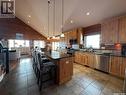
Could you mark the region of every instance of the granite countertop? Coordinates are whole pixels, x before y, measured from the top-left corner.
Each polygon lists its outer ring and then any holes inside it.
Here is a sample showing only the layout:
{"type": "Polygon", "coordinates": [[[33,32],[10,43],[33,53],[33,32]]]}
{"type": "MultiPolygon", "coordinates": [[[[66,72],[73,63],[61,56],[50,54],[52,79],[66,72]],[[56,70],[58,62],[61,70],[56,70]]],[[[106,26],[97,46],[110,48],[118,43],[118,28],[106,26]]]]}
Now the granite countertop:
{"type": "Polygon", "coordinates": [[[110,55],[110,56],[114,56],[121,57],[126,57],[126,55],[118,54],[113,54],[115,53],[111,54],[110,55]]]}
{"type": "Polygon", "coordinates": [[[54,60],[57,60],[65,58],[72,57],[72,55],[66,53],[62,53],[57,51],[53,51],[49,52],[44,53],[50,58],[54,60]]]}
{"type": "Polygon", "coordinates": [[[126,57],[126,55],[119,54],[115,53],[106,53],[94,52],[83,51],[79,51],[79,52],[86,53],[92,53],[98,55],[99,55],[112,56],[122,57],[126,57]]]}

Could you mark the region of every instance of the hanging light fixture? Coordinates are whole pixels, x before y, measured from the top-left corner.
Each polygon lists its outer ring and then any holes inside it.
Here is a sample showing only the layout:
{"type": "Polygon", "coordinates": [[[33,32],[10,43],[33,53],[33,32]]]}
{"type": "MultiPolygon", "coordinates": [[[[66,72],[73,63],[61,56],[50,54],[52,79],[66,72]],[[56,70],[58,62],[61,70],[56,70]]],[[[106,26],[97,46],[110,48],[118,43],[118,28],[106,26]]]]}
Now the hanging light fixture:
{"type": "Polygon", "coordinates": [[[48,35],[47,40],[50,40],[49,33],[49,12],[50,0],[48,0],[48,35]]]}
{"type": "Polygon", "coordinates": [[[53,39],[57,38],[55,36],[55,0],[54,0],[53,5],[53,35],[52,39],[53,39]]]}
{"type": "Polygon", "coordinates": [[[62,23],[61,27],[62,35],[61,33],[60,37],[65,37],[64,33],[63,35],[63,30],[64,18],[64,0],[62,0],[62,23]]]}

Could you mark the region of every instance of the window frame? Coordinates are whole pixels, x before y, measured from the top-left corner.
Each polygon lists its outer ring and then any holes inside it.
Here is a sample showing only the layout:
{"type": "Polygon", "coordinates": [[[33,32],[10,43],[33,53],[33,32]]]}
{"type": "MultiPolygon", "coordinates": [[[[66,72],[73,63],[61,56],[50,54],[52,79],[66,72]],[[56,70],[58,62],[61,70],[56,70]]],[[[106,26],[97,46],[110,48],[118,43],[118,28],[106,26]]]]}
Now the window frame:
{"type": "Polygon", "coordinates": [[[99,36],[99,40],[98,44],[99,42],[99,47],[92,47],[94,49],[100,49],[100,41],[101,43],[100,39],[101,41],[100,37],[101,39],[101,34],[99,33],[95,34],[85,35],[84,38],[84,47],[87,48],[91,48],[89,47],[87,47],[87,43],[86,40],[87,42],[87,37],[90,36],[100,35],[99,36]]]}

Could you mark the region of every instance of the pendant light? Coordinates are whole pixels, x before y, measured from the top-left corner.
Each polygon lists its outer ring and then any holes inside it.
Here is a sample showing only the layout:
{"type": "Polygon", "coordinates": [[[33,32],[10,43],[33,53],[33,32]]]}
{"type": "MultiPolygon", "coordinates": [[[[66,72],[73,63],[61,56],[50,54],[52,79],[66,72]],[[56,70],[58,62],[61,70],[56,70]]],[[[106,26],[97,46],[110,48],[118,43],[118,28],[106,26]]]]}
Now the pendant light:
{"type": "Polygon", "coordinates": [[[55,36],[55,0],[54,0],[53,5],[53,35],[52,39],[53,39],[57,38],[55,36]]]}
{"type": "Polygon", "coordinates": [[[47,40],[50,40],[49,33],[49,12],[50,0],[48,0],[48,35],[47,40]]]}
{"type": "Polygon", "coordinates": [[[61,33],[60,37],[65,37],[63,33],[63,29],[64,19],[64,0],[62,0],[62,24],[61,29],[62,35],[61,33]]]}

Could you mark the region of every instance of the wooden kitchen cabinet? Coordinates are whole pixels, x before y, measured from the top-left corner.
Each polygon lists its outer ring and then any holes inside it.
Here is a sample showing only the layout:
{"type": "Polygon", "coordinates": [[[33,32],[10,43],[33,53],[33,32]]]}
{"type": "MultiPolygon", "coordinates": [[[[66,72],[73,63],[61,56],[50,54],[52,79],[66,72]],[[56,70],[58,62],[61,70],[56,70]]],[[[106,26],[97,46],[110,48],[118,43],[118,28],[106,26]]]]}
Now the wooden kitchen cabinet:
{"type": "Polygon", "coordinates": [[[80,58],[79,63],[82,65],[84,65],[84,57],[83,53],[80,53],[80,58]]]}
{"type": "Polygon", "coordinates": [[[94,68],[94,61],[93,63],[94,59],[94,54],[85,52],[76,52],[75,55],[75,62],[80,64],[83,65],[90,66],[88,67],[94,68]]]}
{"type": "Polygon", "coordinates": [[[74,29],[70,31],[69,34],[69,39],[77,39],[77,29],[74,29]]]}
{"type": "Polygon", "coordinates": [[[61,39],[64,39],[63,43],[64,42],[68,45],[71,43],[68,41],[72,40],[70,39],[77,40],[78,45],[79,43],[79,42],[78,38],[79,40],[78,29],[74,29],[64,32],[65,37],[61,39]]]}
{"type": "Polygon", "coordinates": [[[93,53],[89,53],[88,56],[88,66],[92,68],[94,68],[94,54],[93,53]]]}
{"type": "Polygon", "coordinates": [[[125,74],[126,64],[126,58],[124,56],[122,59],[122,63],[119,65],[121,66],[120,69],[120,77],[124,78],[125,74]]]}
{"type": "Polygon", "coordinates": [[[124,57],[120,57],[112,56],[111,59],[109,67],[110,67],[109,70],[110,75],[111,74],[119,77],[124,78],[125,74],[126,64],[126,58],[124,57]]]}
{"type": "Polygon", "coordinates": [[[88,55],[84,54],[83,54],[83,60],[82,61],[83,65],[89,66],[88,65],[88,55]]]}
{"type": "Polygon", "coordinates": [[[79,52],[75,52],[75,60],[73,60],[77,63],[78,63],[80,59],[79,58],[79,52]]]}
{"type": "Polygon", "coordinates": [[[119,43],[126,43],[126,16],[123,16],[119,18],[119,43]]]}
{"type": "Polygon", "coordinates": [[[122,57],[111,56],[109,67],[109,73],[113,75],[119,76],[120,77],[121,66],[122,62],[122,57]]]}
{"type": "Polygon", "coordinates": [[[69,58],[60,59],[59,64],[59,76],[60,74],[59,79],[59,84],[61,84],[65,82],[66,81],[70,80],[72,75],[73,75],[73,57],[69,57],[69,58]]]}
{"type": "Polygon", "coordinates": [[[109,20],[104,21],[101,25],[101,43],[106,44],[111,44],[119,42],[118,41],[118,18],[114,18],[109,20]]]}
{"type": "Polygon", "coordinates": [[[80,52],[76,52],[75,55],[75,62],[78,63],[82,64],[83,66],[83,54],[80,52]]]}

